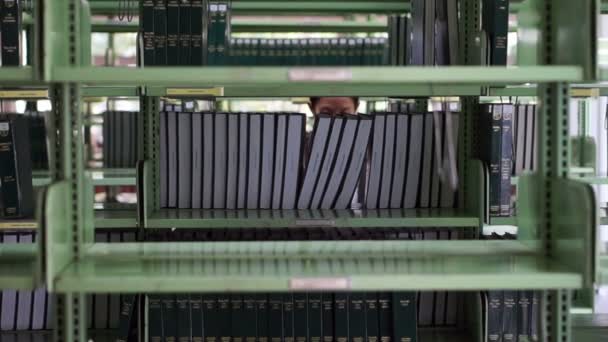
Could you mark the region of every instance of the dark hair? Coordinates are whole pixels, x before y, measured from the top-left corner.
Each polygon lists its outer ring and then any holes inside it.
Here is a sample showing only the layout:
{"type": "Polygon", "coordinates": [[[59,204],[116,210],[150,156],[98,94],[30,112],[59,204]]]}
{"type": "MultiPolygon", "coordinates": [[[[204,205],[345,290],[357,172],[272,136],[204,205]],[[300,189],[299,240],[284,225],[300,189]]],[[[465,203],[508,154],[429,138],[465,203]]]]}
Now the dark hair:
{"type": "MultiPolygon", "coordinates": [[[[317,102],[319,101],[321,97],[317,96],[313,97],[310,97],[310,103],[312,107],[316,106],[317,102]]],[[[352,99],[356,107],[359,105],[359,97],[351,96],[350,98],[352,99]]]]}

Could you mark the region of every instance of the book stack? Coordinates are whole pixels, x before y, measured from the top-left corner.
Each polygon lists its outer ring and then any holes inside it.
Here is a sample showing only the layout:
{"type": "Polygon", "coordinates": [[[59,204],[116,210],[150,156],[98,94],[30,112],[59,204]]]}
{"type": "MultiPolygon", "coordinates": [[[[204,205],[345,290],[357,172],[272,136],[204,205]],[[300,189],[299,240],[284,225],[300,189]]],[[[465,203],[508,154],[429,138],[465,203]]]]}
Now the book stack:
{"type": "Polygon", "coordinates": [[[0,0],[0,34],[1,62],[2,66],[17,66],[21,65],[22,51],[21,33],[22,27],[21,4],[20,0],[0,0]]]}
{"type": "Polygon", "coordinates": [[[161,207],[169,208],[236,209],[294,209],[298,191],[305,124],[305,115],[296,113],[236,113],[214,112],[183,112],[180,106],[167,106],[167,111],[160,113],[160,141],[161,207]]]}
{"type": "Polygon", "coordinates": [[[411,40],[412,26],[412,22],[407,15],[392,15],[388,17],[388,25],[389,35],[388,39],[389,45],[388,64],[394,66],[410,64],[412,51],[411,40]]]}
{"type": "Polygon", "coordinates": [[[104,167],[109,168],[130,168],[134,167],[137,161],[138,141],[137,137],[138,127],[138,112],[114,111],[108,111],[103,113],[103,135],[104,139],[103,150],[103,157],[104,167]]]}
{"type": "Polygon", "coordinates": [[[509,0],[483,0],[482,5],[483,10],[482,15],[482,28],[485,33],[488,47],[488,65],[498,65],[507,66],[507,60],[508,39],[509,17],[509,0]]]}
{"type": "Polygon", "coordinates": [[[229,63],[233,65],[263,65],[267,66],[274,65],[330,66],[341,65],[385,65],[385,52],[387,48],[387,40],[383,38],[315,38],[292,39],[254,38],[230,38],[229,63]]]}
{"type": "Polygon", "coordinates": [[[141,10],[141,39],[140,62],[141,66],[186,65],[212,65],[223,64],[227,54],[228,44],[230,15],[229,10],[229,2],[223,1],[185,0],[143,0],[141,10]]]}
{"type": "Polygon", "coordinates": [[[264,341],[285,342],[301,342],[310,341],[339,342],[388,341],[417,342],[416,308],[416,294],[412,292],[309,292],[295,293],[262,293],[176,294],[147,294],[147,311],[148,341],[194,341],[217,342],[223,341],[246,342],[264,341]]]}
{"type": "Polygon", "coordinates": [[[34,201],[32,179],[31,153],[28,121],[24,115],[18,114],[0,114],[0,201],[2,209],[2,216],[6,218],[18,218],[31,217],[34,212],[34,201]]]}
{"type": "Polygon", "coordinates": [[[448,0],[412,0],[411,20],[411,36],[406,36],[411,38],[411,53],[409,57],[409,64],[416,65],[454,65],[458,64],[459,49],[459,42],[458,11],[456,2],[448,0]]]}
{"type": "Polygon", "coordinates": [[[489,173],[490,201],[490,216],[511,216],[513,211],[512,204],[512,198],[513,190],[511,184],[511,175],[520,175],[527,171],[534,171],[536,162],[537,131],[536,107],[532,105],[490,104],[480,106],[480,129],[482,142],[479,159],[488,165],[489,173]]]}

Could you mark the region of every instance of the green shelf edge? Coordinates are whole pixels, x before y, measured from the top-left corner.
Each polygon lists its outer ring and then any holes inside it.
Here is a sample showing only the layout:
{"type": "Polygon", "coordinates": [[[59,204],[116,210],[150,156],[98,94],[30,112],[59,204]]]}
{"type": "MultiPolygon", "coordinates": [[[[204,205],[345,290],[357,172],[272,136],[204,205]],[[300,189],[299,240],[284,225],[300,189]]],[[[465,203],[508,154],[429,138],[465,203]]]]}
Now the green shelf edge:
{"type": "Polygon", "coordinates": [[[94,215],[94,227],[97,228],[109,229],[112,228],[137,228],[137,214],[135,210],[119,210],[109,209],[107,210],[95,210],[94,215]]]}
{"type": "Polygon", "coordinates": [[[480,218],[466,214],[463,210],[445,209],[408,209],[358,210],[249,210],[179,209],[162,209],[153,213],[146,221],[146,228],[279,228],[302,227],[346,227],[361,228],[384,227],[479,227],[480,218]]]}
{"type": "Polygon", "coordinates": [[[513,216],[514,217],[490,217],[490,225],[509,225],[516,226],[517,224],[517,217],[513,216]]]}
{"type": "Polygon", "coordinates": [[[37,244],[24,244],[13,243],[9,244],[0,244],[0,289],[17,289],[22,290],[33,289],[38,285],[37,278],[38,267],[37,266],[37,256],[38,248],[37,244]]]}

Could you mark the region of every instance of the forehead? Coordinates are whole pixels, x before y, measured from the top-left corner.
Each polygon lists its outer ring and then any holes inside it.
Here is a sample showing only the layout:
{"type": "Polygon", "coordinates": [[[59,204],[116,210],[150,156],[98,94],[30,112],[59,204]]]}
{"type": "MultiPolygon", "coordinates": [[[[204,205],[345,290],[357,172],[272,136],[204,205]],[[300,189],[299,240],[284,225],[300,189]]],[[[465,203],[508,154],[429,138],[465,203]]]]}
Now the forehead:
{"type": "Polygon", "coordinates": [[[355,104],[353,99],[349,97],[323,97],[319,99],[317,103],[317,107],[333,107],[331,108],[340,107],[353,107],[355,104]]]}

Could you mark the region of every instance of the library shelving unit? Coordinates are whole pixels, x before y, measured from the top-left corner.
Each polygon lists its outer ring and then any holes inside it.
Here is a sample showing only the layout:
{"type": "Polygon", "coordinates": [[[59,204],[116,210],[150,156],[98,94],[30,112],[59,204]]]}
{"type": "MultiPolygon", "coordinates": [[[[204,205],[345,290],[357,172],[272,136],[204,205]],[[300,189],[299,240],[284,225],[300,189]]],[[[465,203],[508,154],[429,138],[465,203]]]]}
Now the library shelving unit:
{"type": "MultiPolygon", "coordinates": [[[[570,84],[593,83],[598,77],[595,57],[596,19],[600,10],[596,0],[529,0],[517,5],[527,36],[519,44],[522,63],[517,67],[481,67],[480,21],[481,11],[479,0],[460,0],[460,66],[438,67],[169,67],[130,68],[90,66],[91,13],[115,13],[118,2],[73,0],[35,0],[31,16],[35,39],[34,59],[29,67],[0,67],[0,82],[11,87],[48,87],[53,125],[50,168],[35,220],[39,237],[31,246],[0,244],[0,288],[31,288],[42,283],[57,295],[55,341],[87,341],[86,316],[87,293],[270,291],[330,290],[334,291],[527,289],[542,291],[540,311],[542,341],[571,341],[571,308],[574,290],[592,289],[597,279],[596,230],[598,213],[590,185],[569,178],[568,104],[570,84]],[[176,210],[159,208],[159,100],[160,96],[184,96],[279,97],[355,95],[366,96],[462,96],[458,160],[461,181],[458,209],[305,211],[223,210],[176,210]],[[489,87],[517,86],[532,83],[540,105],[539,167],[535,174],[519,177],[519,232],[517,240],[484,241],[476,239],[486,220],[483,164],[474,158],[480,138],[473,128],[479,96],[487,93],[489,87]],[[120,217],[95,217],[92,204],[92,180],[85,168],[82,131],[83,123],[81,103],[86,96],[140,96],[139,161],[137,166],[138,210],[120,217]],[[94,228],[103,218],[127,221],[141,232],[151,228],[211,228],[368,227],[438,227],[469,228],[477,232],[466,241],[293,241],[214,243],[94,243],[94,228]]],[[[407,1],[232,1],[234,13],[372,13],[405,12],[410,8],[407,1]]],[[[481,318],[472,324],[471,335],[457,339],[453,331],[422,334],[420,341],[480,341],[481,318]]]]}

